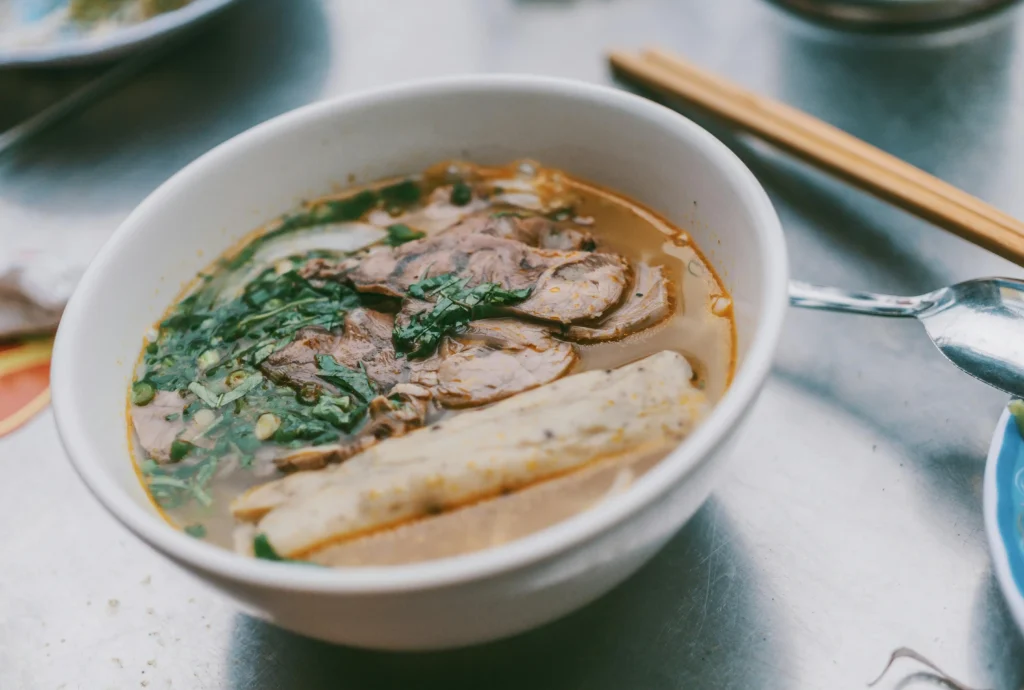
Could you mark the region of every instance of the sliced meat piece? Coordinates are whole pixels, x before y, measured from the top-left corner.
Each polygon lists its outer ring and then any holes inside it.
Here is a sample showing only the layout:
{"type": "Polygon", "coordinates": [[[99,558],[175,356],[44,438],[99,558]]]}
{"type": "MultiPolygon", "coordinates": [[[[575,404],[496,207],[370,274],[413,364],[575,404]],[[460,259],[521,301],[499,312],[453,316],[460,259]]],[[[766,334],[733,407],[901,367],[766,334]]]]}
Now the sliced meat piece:
{"type": "Polygon", "coordinates": [[[567,251],[576,250],[592,251],[597,244],[591,234],[578,229],[560,226],[548,219],[541,216],[520,217],[513,215],[492,215],[490,220],[480,232],[494,236],[517,240],[534,247],[567,251]]]}
{"type": "Polygon", "coordinates": [[[292,484],[289,477],[255,488],[232,502],[232,511],[239,517],[262,514],[256,526],[277,552],[287,557],[300,558],[341,540],[509,492],[578,469],[598,459],[640,456],[670,447],[686,436],[709,407],[706,397],[691,384],[691,368],[681,354],[665,351],[616,370],[592,371],[567,378],[405,436],[383,442],[339,465],[314,473],[292,484]]]}
{"type": "Polygon", "coordinates": [[[130,416],[140,444],[150,458],[160,463],[169,462],[171,445],[177,439],[190,442],[202,447],[212,447],[212,442],[202,436],[203,430],[216,419],[216,415],[208,411],[185,422],[182,415],[187,402],[177,392],[158,390],[152,400],[145,406],[131,405],[130,416]],[[167,416],[175,417],[168,421],[167,416]],[[204,418],[206,424],[201,423],[204,418]]]}
{"type": "Polygon", "coordinates": [[[259,367],[272,380],[297,388],[305,384],[314,383],[330,390],[334,388],[317,376],[316,354],[329,354],[346,367],[357,370],[362,366],[379,391],[386,393],[402,378],[403,364],[397,360],[392,342],[394,319],[391,315],[367,309],[358,308],[346,313],[342,334],[332,333],[318,327],[304,328],[297,333],[292,343],[272,354],[259,367]]]}
{"type": "Polygon", "coordinates": [[[548,383],[565,375],[578,358],[573,347],[552,337],[544,327],[511,319],[490,319],[473,322],[463,334],[446,338],[439,349],[438,355],[424,362],[413,362],[412,380],[431,385],[436,401],[447,407],[469,407],[491,403],[548,383]]]}
{"type": "Polygon", "coordinates": [[[430,391],[415,384],[398,384],[392,388],[388,397],[378,396],[369,405],[367,421],[356,433],[343,443],[306,447],[276,458],[275,463],[280,470],[287,471],[315,470],[344,461],[384,439],[402,435],[423,425],[431,397],[430,391]]]}
{"type": "MultiPolygon", "coordinates": [[[[600,318],[619,302],[629,281],[629,265],[618,255],[573,251],[544,250],[528,246],[522,242],[481,232],[490,227],[488,218],[475,217],[439,235],[407,243],[396,248],[379,248],[345,264],[345,277],[361,291],[404,297],[412,284],[429,277],[451,273],[470,278],[470,286],[491,281],[507,289],[531,288],[533,292],[529,298],[508,311],[563,323],[600,318]]],[[[338,276],[339,268],[312,264],[305,266],[302,274],[308,278],[326,279],[338,276]]]]}
{"type": "Polygon", "coordinates": [[[564,252],[574,257],[553,267],[541,275],[529,297],[517,305],[508,308],[510,312],[561,323],[571,323],[599,318],[620,303],[630,280],[629,266],[621,256],[601,253],[564,252]]]}
{"type": "Polygon", "coordinates": [[[338,463],[368,448],[382,439],[401,435],[424,424],[431,395],[430,391],[416,385],[401,382],[407,378],[406,361],[397,359],[392,341],[394,316],[362,308],[347,312],[344,322],[344,330],[340,335],[317,328],[307,328],[300,331],[289,345],[268,357],[260,366],[268,377],[297,389],[306,384],[316,384],[334,393],[338,392],[335,387],[318,376],[317,354],[330,354],[339,363],[355,371],[362,367],[380,395],[369,402],[366,422],[338,444],[303,448],[277,457],[274,462],[281,470],[290,471],[318,469],[332,463],[338,463]]]}
{"type": "Polygon", "coordinates": [[[152,400],[145,406],[131,405],[130,416],[140,444],[152,459],[161,462],[169,461],[170,446],[179,434],[185,431],[186,426],[181,417],[186,401],[176,392],[158,390],[152,400]],[[165,417],[177,415],[174,420],[168,421],[165,417]]]}
{"type": "Polygon", "coordinates": [[[641,264],[636,265],[634,285],[625,302],[595,326],[572,325],[560,332],[568,339],[580,342],[597,342],[618,339],[651,327],[668,318],[673,310],[673,299],[670,280],[665,274],[664,267],[641,264]]]}

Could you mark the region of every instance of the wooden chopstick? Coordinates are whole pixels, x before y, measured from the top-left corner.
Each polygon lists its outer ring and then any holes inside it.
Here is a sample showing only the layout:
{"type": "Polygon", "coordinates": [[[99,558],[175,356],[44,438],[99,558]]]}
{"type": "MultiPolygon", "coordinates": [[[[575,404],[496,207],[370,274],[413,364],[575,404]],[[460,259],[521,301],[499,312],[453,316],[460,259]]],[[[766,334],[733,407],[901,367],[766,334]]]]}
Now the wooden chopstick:
{"type": "Polygon", "coordinates": [[[662,50],[650,49],[638,57],[618,50],[610,54],[611,65],[617,74],[663,95],[682,99],[821,168],[826,170],[875,195],[1016,263],[1024,265],[1024,224],[965,192],[845,132],[796,109],[750,92],[662,50]]]}
{"type": "Polygon", "coordinates": [[[1018,223],[1015,219],[969,194],[929,174],[910,164],[847,133],[842,130],[797,109],[767,98],[760,97],[697,67],[675,55],[659,48],[652,48],[644,51],[643,56],[648,60],[726,94],[766,116],[801,128],[824,143],[847,151],[862,158],[867,162],[897,171],[909,180],[939,192],[956,203],[1005,222],[1018,223]]]}

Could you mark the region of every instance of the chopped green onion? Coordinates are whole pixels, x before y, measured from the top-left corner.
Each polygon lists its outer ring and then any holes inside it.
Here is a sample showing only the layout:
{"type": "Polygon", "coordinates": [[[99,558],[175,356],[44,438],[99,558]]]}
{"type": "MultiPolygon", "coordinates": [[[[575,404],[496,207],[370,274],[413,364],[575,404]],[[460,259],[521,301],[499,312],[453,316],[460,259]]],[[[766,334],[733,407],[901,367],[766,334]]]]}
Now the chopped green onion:
{"type": "Polygon", "coordinates": [[[197,363],[201,370],[205,370],[211,367],[220,361],[220,355],[214,348],[203,352],[198,358],[197,363]]]}
{"type": "Polygon", "coordinates": [[[235,388],[245,380],[249,375],[245,370],[237,370],[232,372],[226,377],[225,382],[229,388],[235,388]]]}
{"type": "Polygon", "coordinates": [[[149,383],[144,381],[140,381],[133,384],[131,391],[131,403],[138,406],[144,406],[151,402],[155,396],[155,388],[149,383]]]}

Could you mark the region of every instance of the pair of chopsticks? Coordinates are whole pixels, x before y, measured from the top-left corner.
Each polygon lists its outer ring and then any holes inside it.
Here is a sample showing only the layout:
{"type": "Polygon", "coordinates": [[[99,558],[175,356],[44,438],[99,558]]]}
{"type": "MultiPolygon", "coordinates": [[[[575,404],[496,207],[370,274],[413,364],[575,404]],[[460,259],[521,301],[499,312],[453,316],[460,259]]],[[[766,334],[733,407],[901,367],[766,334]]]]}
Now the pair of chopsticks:
{"type": "Polygon", "coordinates": [[[825,170],[868,192],[1020,265],[1024,265],[1024,223],[998,210],[977,198],[845,132],[799,110],[748,91],[673,54],[659,49],[647,49],[637,55],[615,50],[608,56],[615,75],[667,97],[680,99],[825,170]]]}

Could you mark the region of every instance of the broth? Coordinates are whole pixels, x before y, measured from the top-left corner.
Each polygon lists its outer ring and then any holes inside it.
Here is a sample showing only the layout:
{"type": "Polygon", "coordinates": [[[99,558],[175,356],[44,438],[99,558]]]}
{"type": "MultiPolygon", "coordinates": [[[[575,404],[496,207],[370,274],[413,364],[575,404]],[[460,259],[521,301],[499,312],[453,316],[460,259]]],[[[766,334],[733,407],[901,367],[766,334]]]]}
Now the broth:
{"type": "MultiPolygon", "coordinates": [[[[196,537],[264,557],[278,557],[271,547],[261,549],[257,530],[231,504],[250,489],[284,476],[325,477],[351,461],[356,468],[370,453],[400,446],[400,437],[440,429],[469,410],[494,408],[577,373],[614,370],[664,351],[680,352],[693,370],[692,384],[713,405],[730,385],[735,347],[730,298],[689,235],[627,198],[529,161],[496,168],[444,162],[415,177],[386,181],[320,199],[251,236],[205,271],[148,337],[136,373],[129,405],[140,478],[168,521],[196,537]],[[652,287],[645,304],[640,285],[645,278],[652,287]],[[608,337],[618,313],[624,326],[608,337]],[[401,273],[419,262],[414,276],[401,273]]],[[[492,546],[553,524],[624,488],[675,446],[667,443],[644,452],[589,461],[564,471],[426,509],[335,540],[304,557],[326,565],[387,564],[435,558],[492,546]]]]}

